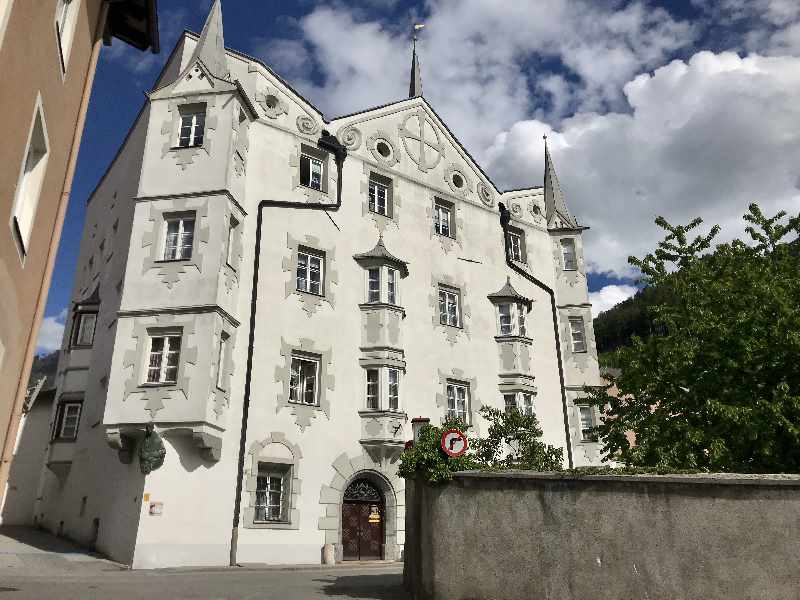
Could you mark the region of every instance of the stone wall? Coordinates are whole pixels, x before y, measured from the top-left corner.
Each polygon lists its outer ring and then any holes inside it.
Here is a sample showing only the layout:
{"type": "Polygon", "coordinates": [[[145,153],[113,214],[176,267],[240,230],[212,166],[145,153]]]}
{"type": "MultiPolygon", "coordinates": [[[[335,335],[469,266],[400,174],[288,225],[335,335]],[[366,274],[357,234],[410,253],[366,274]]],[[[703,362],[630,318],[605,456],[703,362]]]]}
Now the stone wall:
{"type": "Polygon", "coordinates": [[[406,543],[405,584],[417,599],[472,600],[502,598],[506,600],[544,598],[549,600],[645,598],[649,599],[732,598],[796,599],[800,585],[800,539],[796,533],[800,517],[800,475],[583,476],[519,472],[495,473],[466,472],[457,474],[451,483],[435,487],[409,481],[406,488],[406,543]]]}

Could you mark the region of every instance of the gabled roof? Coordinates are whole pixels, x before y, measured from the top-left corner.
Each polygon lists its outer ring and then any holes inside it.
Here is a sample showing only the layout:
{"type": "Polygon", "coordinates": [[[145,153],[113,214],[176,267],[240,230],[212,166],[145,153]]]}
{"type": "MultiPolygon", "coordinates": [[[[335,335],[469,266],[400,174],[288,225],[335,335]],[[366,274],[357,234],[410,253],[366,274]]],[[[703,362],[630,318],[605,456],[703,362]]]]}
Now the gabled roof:
{"type": "Polygon", "coordinates": [[[374,248],[364,253],[356,254],[353,257],[359,264],[376,260],[391,264],[397,267],[401,274],[402,279],[407,277],[409,273],[407,268],[408,263],[391,254],[385,246],[381,234],[374,248]]]}
{"type": "Polygon", "coordinates": [[[507,281],[500,290],[487,296],[488,299],[494,303],[504,301],[504,300],[521,303],[527,306],[530,311],[532,304],[532,300],[522,295],[518,292],[515,289],[511,284],[510,277],[507,277],[507,281]]]}

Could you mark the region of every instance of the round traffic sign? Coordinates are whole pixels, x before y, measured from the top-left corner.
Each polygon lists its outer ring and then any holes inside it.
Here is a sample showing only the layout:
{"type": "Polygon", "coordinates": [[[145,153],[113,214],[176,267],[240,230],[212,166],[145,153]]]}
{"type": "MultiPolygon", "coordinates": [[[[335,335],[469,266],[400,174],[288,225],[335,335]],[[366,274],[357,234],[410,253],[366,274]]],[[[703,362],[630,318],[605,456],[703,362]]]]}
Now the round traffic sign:
{"type": "Polygon", "coordinates": [[[457,429],[449,429],[443,432],[441,440],[441,448],[449,457],[454,458],[459,457],[465,453],[468,447],[467,437],[462,432],[457,429]]]}

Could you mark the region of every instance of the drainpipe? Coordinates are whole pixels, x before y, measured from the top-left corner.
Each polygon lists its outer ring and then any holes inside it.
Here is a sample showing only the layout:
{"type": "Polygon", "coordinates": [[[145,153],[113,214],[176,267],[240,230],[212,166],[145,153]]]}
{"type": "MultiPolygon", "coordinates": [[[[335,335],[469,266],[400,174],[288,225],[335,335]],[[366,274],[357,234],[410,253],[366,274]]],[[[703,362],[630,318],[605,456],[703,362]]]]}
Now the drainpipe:
{"type": "Polygon", "coordinates": [[[553,289],[534,277],[514,263],[510,255],[510,250],[508,226],[510,221],[510,214],[503,203],[498,203],[500,214],[500,222],[503,233],[505,257],[507,266],[524,278],[546,292],[550,298],[557,357],[560,384],[568,463],[569,468],[573,469],[573,461],[571,439],[569,427],[568,410],[560,338],[558,324],[557,308],[553,289]]]}
{"type": "Polygon", "coordinates": [[[265,208],[278,207],[302,210],[316,210],[334,213],[340,209],[342,202],[343,163],[347,155],[347,150],[336,137],[324,130],[317,144],[319,148],[332,154],[335,159],[338,177],[337,184],[336,203],[331,205],[319,204],[300,204],[290,201],[262,200],[258,205],[251,299],[251,308],[249,324],[248,350],[239,449],[237,477],[230,550],[230,566],[237,566],[238,531],[240,522],[242,489],[251,389],[251,383],[258,289],[263,213],[265,208]]]}

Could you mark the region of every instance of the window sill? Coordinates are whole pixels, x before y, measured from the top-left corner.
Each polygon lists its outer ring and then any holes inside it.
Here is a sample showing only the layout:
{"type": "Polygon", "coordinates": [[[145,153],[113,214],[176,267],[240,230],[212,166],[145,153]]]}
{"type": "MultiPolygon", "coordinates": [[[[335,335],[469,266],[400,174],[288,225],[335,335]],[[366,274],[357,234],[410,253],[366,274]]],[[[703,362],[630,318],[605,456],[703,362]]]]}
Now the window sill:
{"type": "Polygon", "coordinates": [[[380,212],[369,209],[368,208],[368,212],[373,215],[379,216],[387,219],[392,220],[392,216],[385,214],[380,213],[380,212]]]}
{"type": "Polygon", "coordinates": [[[579,270],[576,268],[564,268],[563,271],[566,272],[575,272],[579,270]]]}
{"type": "Polygon", "coordinates": [[[384,308],[389,310],[393,310],[402,313],[404,319],[406,315],[405,309],[400,305],[383,302],[366,302],[358,305],[360,309],[377,309],[384,308]]]}
{"type": "Polygon", "coordinates": [[[437,232],[434,232],[437,236],[455,241],[456,239],[456,237],[451,235],[442,234],[437,232]]]}
{"type": "Polygon", "coordinates": [[[275,529],[286,530],[299,529],[298,525],[289,521],[249,521],[244,526],[245,528],[254,529],[275,529]]]}
{"type": "Polygon", "coordinates": [[[312,186],[304,184],[301,183],[300,186],[305,188],[308,189],[327,195],[327,190],[324,190],[320,188],[316,188],[312,186]]]}
{"type": "Polygon", "coordinates": [[[452,325],[445,323],[443,323],[440,321],[439,325],[444,327],[448,327],[456,329],[463,330],[463,325],[459,324],[460,325],[452,325]]]}
{"type": "Polygon", "coordinates": [[[187,258],[175,259],[161,259],[152,261],[156,264],[169,263],[186,262],[191,261],[191,257],[187,258]]]}
{"type": "Polygon", "coordinates": [[[493,338],[498,342],[520,342],[529,345],[533,342],[532,338],[526,336],[522,336],[515,334],[508,334],[506,335],[498,335],[493,338]]]}
{"type": "Polygon", "coordinates": [[[170,148],[171,151],[182,150],[188,150],[192,149],[201,148],[203,147],[203,144],[193,144],[195,145],[185,146],[174,146],[170,148]]]}
{"type": "Polygon", "coordinates": [[[585,350],[573,350],[572,353],[575,354],[587,354],[588,352],[588,350],[587,350],[583,349],[585,350]]]}
{"type": "Polygon", "coordinates": [[[289,400],[287,400],[287,403],[296,406],[303,406],[314,409],[320,409],[320,405],[318,403],[312,404],[301,402],[289,400]]]}
{"type": "Polygon", "coordinates": [[[77,440],[77,436],[73,438],[64,438],[60,437],[51,439],[51,443],[60,444],[75,443],[77,440]]]}
{"type": "Polygon", "coordinates": [[[298,289],[294,290],[299,293],[308,295],[320,298],[324,298],[326,296],[322,293],[316,293],[308,291],[298,289]]]}
{"type": "Polygon", "coordinates": [[[177,382],[151,382],[147,383],[143,383],[138,386],[141,388],[154,388],[173,387],[177,387],[177,382]]]}
{"type": "Polygon", "coordinates": [[[93,344],[85,345],[80,345],[74,344],[76,345],[71,345],[68,350],[82,350],[89,349],[93,348],[93,344]]]}

